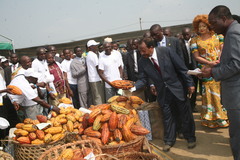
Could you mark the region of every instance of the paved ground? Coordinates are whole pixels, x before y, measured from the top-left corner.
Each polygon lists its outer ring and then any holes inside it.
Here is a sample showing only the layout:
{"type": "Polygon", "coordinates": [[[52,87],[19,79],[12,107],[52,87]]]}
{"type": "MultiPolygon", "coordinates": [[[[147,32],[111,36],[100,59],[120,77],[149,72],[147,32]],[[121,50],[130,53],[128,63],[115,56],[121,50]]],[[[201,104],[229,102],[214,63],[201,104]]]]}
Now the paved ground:
{"type": "MultiPolygon", "coordinates": [[[[200,113],[194,113],[195,122],[196,126],[196,130],[197,144],[196,148],[192,149],[188,149],[187,147],[187,143],[185,140],[177,139],[177,141],[170,151],[170,152],[165,153],[170,157],[175,160],[233,160],[229,144],[229,141],[228,128],[209,129],[209,128],[201,126],[200,123],[199,116],[200,118],[200,113]]],[[[162,141],[158,139],[154,139],[152,142],[157,145],[161,148],[163,146],[163,142],[162,141]]],[[[198,104],[197,108],[200,112],[201,106],[201,100],[199,95],[198,98],[198,104]]]]}

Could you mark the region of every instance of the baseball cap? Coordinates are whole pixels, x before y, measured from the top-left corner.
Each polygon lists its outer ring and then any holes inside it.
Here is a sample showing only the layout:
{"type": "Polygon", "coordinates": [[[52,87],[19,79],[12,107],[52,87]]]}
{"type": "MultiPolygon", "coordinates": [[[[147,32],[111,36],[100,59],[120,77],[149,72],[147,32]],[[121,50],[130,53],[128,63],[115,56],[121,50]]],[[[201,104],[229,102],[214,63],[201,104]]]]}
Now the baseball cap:
{"type": "Polygon", "coordinates": [[[112,38],[108,37],[104,39],[104,43],[112,43],[112,38]]]}
{"type": "Polygon", "coordinates": [[[94,40],[89,40],[87,43],[87,47],[98,45],[99,45],[99,42],[97,42],[94,40]]]}
{"type": "Polygon", "coordinates": [[[35,72],[33,68],[30,68],[24,71],[26,72],[24,73],[25,77],[30,77],[39,78],[40,76],[40,74],[36,72],[35,72]]]}
{"type": "Polygon", "coordinates": [[[1,61],[2,63],[8,61],[8,59],[6,59],[5,57],[1,59],[1,61]]]}

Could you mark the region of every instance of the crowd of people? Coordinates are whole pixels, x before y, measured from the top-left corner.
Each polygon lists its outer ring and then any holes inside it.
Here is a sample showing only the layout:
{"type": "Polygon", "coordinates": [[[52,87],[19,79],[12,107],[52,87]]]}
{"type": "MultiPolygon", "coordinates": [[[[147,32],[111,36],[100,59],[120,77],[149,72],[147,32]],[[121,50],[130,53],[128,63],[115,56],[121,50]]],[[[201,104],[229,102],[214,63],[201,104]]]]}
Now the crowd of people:
{"type": "MultiPolygon", "coordinates": [[[[201,124],[209,128],[224,127],[230,126],[230,134],[232,151],[235,159],[240,159],[240,141],[239,98],[239,90],[240,42],[240,25],[233,18],[229,9],[225,6],[217,6],[207,15],[197,15],[193,21],[193,33],[189,27],[183,28],[180,36],[172,37],[171,28],[163,29],[160,24],[155,24],[141,37],[129,39],[125,45],[120,45],[107,36],[102,43],[90,39],[86,45],[86,50],[78,46],[72,49],[63,49],[59,55],[55,46],[39,47],[36,51],[36,57],[33,61],[27,56],[18,57],[17,53],[11,53],[9,62],[5,57],[1,57],[0,80],[0,117],[6,118],[10,123],[10,128],[25,118],[35,119],[38,114],[48,115],[50,109],[59,112],[58,104],[60,98],[67,97],[71,98],[75,108],[86,107],[106,103],[109,98],[117,94],[124,95],[132,94],[139,97],[148,102],[158,101],[163,113],[164,137],[164,144],[163,151],[168,152],[176,141],[176,137],[187,139],[189,149],[196,147],[195,125],[192,112],[195,112],[197,90],[202,96],[201,124]],[[125,79],[135,82],[134,87],[129,90],[118,90],[112,86],[111,81],[125,79]],[[6,85],[14,85],[22,90],[23,95],[13,95],[6,85]],[[203,71],[198,77],[186,74],[188,70],[192,70],[199,68],[203,71]]],[[[139,111],[141,123],[151,131],[148,111],[139,111]]],[[[7,135],[8,130],[4,130],[1,134],[1,139],[7,135]]]]}

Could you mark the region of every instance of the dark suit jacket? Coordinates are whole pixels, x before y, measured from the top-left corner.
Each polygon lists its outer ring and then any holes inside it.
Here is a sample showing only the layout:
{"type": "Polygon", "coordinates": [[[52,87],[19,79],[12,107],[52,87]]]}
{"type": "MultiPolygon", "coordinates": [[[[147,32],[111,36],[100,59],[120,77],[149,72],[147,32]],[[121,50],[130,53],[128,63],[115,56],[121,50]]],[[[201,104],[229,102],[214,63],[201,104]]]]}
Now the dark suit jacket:
{"type": "Polygon", "coordinates": [[[139,61],[139,79],[135,84],[136,89],[139,89],[143,87],[147,84],[148,78],[150,78],[153,82],[156,88],[158,95],[157,99],[161,107],[164,103],[166,88],[168,88],[179,100],[183,101],[186,99],[186,95],[184,91],[184,86],[182,82],[184,83],[186,87],[194,86],[193,80],[192,80],[191,76],[187,75],[188,70],[179,56],[170,49],[166,47],[155,47],[158,59],[158,63],[162,74],[160,75],[149,58],[145,58],[141,57],[139,61]]]}
{"type": "Polygon", "coordinates": [[[54,58],[56,62],[57,62],[61,63],[63,60],[61,57],[55,56],[54,58]]]}
{"type": "Polygon", "coordinates": [[[227,32],[224,38],[224,44],[220,60],[220,63],[216,66],[212,68],[212,72],[213,76],[216,81],[221,81],[221,98],[223,105],[226,109],[240,109],[240,24],[237,23],[237,21],[234,21],[228,28],[227,32]]]}
{"type": "MultiPolygon", "coordinates": [[[[126,69],[124,69],[127,74],[128,78],[128,80],[135,81],[137,81],[138,77],[135,76],[139,73],[135,73],[134,68],[135,68],[134,63],[134,56],[133,51],[131,51],[128,53],[127,54],[124,59],[124,68],[126,69]]],[[[137,61],[139,60],[141,56],[138,50],[136,51],[137,53],[137,61]]]]}
{"type": "Polygon", "coordinates": [[[193,70],[193,69],[197,68],[197,64],[191,52],[190,56],[191,60],[192,63],[189,63],[189,57],[188,52],[184,39],[180,39],[180,44],[182,51],[184,59],[185,64],[186,66],[189,70],[193,70]]]}
{"type": "MultiPolygon", "coordinates": [[[[12,65],[9,66],[4,69],[4,76],[6,84],[7,85],[9,85],[11,81],[12,71],[11,72],[11,67],[12,65]]],[[[19,63],[18,67],[22,66],[20,64],[19,63]]]]}
{"type": "Polygon", "coordinates": [[[12,71],[11,70],[11,66],[9,66],[4,69],[4,73],[6,85],[9,85],[11,81],[11,77],[12,71]]]}
{"type": "MultiPolygon", "coordinates": [[[[168,47],[172,49],[174,53],[176,53],[180,56],[182,60],[184,59],[182,51],[180,44],[180,43],[179,39],[178,39],[174,37],[165,37],[166,39],[166,47],[168,47]]],[[[158,46],[157,42],[155,40],[155,45],[158,46]]]]}

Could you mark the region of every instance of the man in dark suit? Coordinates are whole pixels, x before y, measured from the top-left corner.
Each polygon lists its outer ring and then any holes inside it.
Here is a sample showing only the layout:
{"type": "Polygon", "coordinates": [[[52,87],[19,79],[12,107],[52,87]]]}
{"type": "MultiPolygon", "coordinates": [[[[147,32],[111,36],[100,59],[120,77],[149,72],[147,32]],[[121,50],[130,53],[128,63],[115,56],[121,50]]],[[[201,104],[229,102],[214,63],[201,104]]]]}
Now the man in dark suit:
{"type": "Polygon", "coordinates": [[[155,46],[158,46],[169,47],[183,59],[183,54],[181,49],[180,44],[178,39],[174,37],[168,37],[163,35],[163,31],[162,27],[158,24],[155,24],[151,26],[150,31],[151,35],[155,42],[155,46]]]}
{"type": "Polygon", "coordinates": [[[220,5],[213,8],[209,15],[209,19],[208,17],[209,22],[213,29],[217,34],[224,34],[224,44],[220,60],[220,63],[212,68],[203,68],[202,71],[203,72],[202,76],[207,77],[213,77],[217,81],[221,81],[221,98],[223,105],[227,110],[227,114],[229,119],[229,124],[230,144],[233,154],[234,160],[240,160],[240,100],[240,42],[240,24],[234,20],[230,11],[228,7],[220,5]]]}
{"type": "MultiPolygon", "coordinates": [[[[182,51],[184,59],[185,64],[188,69],[191,70],[193,70],[198,67],[197,66],[196,62],[191,52],[190,47],[190,43],[192,34],[191,33],[191,29],[187,27],[185,27],[184,29],[183,27],[182,34],[183,38],[180,39],[180,44],[182,51]]],[[[195,109],[196,103],[196,101],[197,89],[196,89],[192,96],[191,95],[190,102],[192,110],[196,112],[196,107],[195,109]]],[[[197,88],[197,87],[198,78],[196,76],[192,76],[193,80],[195,84],[195,88],[197,88]]]]}
{"type": "Polygon", "coordinates": [[[139,51],[138,50],[138,44],[139,40],[137,39],[133,39],[132,42],[132,50],[128,52],[128,53],[124,59],[124,65],[125,71],[127,74],[128,79],[127,77],[127,79],[135,82],[136,80],[137,82],[138,72],[138,60],[139,60],[141,56],[139,51]]]}
{"type": "Polygon", "coordinates": [[[157,100],[161,107],[163,114],[164,134],[164,138],[165,146],[163,147],[163,151],[168,152],[174,144],[176,140],[176,124],[175,117],[172,113],[172,108],[178,108],[179,112],[182,122],[182,132],[185,138],[188,142],[188,148],[194,148],[196,145],[195,126],[192,113],[184,91],[184,86],[181,82],[185,83],[190,94],[194,93],[195,87],[192,78],[186,74],[187,70],[183,62],[179,56],[167,47],[158,47],[154,48],[154,40],[151,38],[145,38],[139,41],[139,49],[142,57],[139,61],[139,80],[135,84],[135,88],[133,87],[130,91],[138,90],[146,85],[149,77],[152,80],[156,88],[157,94],[157,100]]]}
{"type": "Polygon", "coordinates": [[[19,61],[19,59],[16,53],[12,53],[10,57],[10,62],[13,64],[9,66],[4,69],[4,73],[6,84],[7,85],[9,85],[11,81],[11,77],[13,72],[20,66],[19,61]]]}
{"type": "MultiPolygon", "coordinates": [[[[151,35],[154,40],[155,46],[161,47],[159,46],[165,47],[167,47],[172,48],[170,49],[174,51],[172,52],[178,54],[181,58],[182,61],[184,61],[182,50],[180,44],[179,39],[178,39],[174,37],[168,37],[164,35],[163,36],[163,31],[162,27],[158,24],[155,24],[150,27],[150,31],[151,35]]],[[[177,118],[177,129],[178,137],[182,139],[183,137],[184,139],[181,129],[181,123],[182,123],[179,116],[178,115],[178,109],[176,108],[174,108],[173,112],[177,118]]],[[[155,87],[151,87],[151,92],[154,94],[156,94],[155,87]]],[[[187,94],[187,91],[185,91],[185,94],[187,94]]]]}

